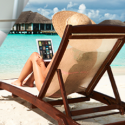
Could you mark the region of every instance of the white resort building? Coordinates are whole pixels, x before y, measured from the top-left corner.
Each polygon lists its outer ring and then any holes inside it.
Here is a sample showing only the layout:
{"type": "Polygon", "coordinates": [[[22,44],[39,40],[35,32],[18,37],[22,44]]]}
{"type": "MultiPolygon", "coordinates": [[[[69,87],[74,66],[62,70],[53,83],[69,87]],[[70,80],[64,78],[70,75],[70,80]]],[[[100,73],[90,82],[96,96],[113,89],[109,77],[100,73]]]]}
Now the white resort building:
{"type": "Polygon", "coordinates": [[[22,12],[21,14],[14,25],[10,32],[11,33],[21,33],[30,34],[45,33],[56,33],[54,29],[52,24],[52,20],[49,19],[36,12],[28,11],[24,11],[26,12],[22,12]]]}

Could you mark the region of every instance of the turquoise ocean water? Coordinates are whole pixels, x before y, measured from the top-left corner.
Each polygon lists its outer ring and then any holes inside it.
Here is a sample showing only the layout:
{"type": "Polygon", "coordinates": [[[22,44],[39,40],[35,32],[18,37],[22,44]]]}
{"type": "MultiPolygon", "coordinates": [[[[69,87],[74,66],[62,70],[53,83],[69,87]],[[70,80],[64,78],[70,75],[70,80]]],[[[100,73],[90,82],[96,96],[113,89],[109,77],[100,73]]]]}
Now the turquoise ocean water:
{"type": "MultiPolygon", "coordinates": [[[[59,46],[61,39],[58,35],[54,35],[34,34],[30,35],[32,34],[9,34],[6,38],[4,42],[0,48],[0,79],[14,78],[18,77],[20,72],[24,65],[26,61],[33,52],[37,52],[36,39],[52,39],[54,50],[54,52],[56,52],[59,46]]],[[[114,67],[125,67],[125,46],[123,46],[122,50],[120,52],[117,56],[115,60],[113,62],[111,66],[114,67]]]]}

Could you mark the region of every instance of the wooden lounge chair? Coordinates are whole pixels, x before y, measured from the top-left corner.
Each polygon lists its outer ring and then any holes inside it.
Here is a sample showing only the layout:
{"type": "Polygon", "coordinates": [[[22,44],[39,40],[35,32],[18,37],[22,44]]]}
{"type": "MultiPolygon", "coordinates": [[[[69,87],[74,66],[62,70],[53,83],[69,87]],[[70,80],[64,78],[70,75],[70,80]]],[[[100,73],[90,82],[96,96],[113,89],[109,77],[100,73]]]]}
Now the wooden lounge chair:
{"type": "MultiPolygon", "coordinates": [[[[56,120],[57,120],[59,125],[79,125],[75,120],[77,120],[96,117],[108,115],[112,115],[118,113],[124,116],[125,107],[125,103],[121,101],[113,75],[110,65],[124,44],[125,42],[125,27],[120,26],[100,25],[85,25],[75,26],[67,25],[60,45],[55,57],[52,65],[38,96],[35,96],[27,92],[20,89],[15,86],[9,85],[3,82],[0,82],[0,88],[9,91],[18,96],[26,100],[32,104],[36,107],[40,109],[56,120]],[[94,89],[103,75],[107,71],[111,83],[115,98],[113,98],[107,95],[94,91],[94,89]],[[90,101],[90,98],[94,99],[98,101],[107,105],[107,106],[85,109],[74,111],[70,111],[68,103],[74,103],[86,101],[90,101]],[[72,119],[73,116],[99,112],[117,109],[118,108],[119,112],[116,112],[107,114],[99,115],[91,117],[72,119]],[[67,46],[75,52],[71,55],[71,59],[73,56],[75,60],[74,64],[65,64],[62,68],[61,64],[65,55],[67,51],[67,46]],[[43,99],[46,95],[54,97],[62,96],[62,100],[58,100],[45,102],[43,99]],[[72,99],[67,99],[67,95],[72,93],[75,92],[85,96],[85,97],[76,98],[72,99]],[[77,46],[72,48],[72,43],[69,45],[67,44],[74,41],[77,45],[76,38],[78,42],[82,44],[83,50],[78,50],[77,46]],[[65,114],[61,112],[54,107],[53,106],[57,105],[61,105],[64,104],[65,114]],[[51,85],[55,85],[56,89],[51,91],[51,85]],[[89,41],[95,43],[93,44],[88,44],[89,41]],[[64,69],[69,65],[69,69],[64,69]],[[86,43],[84,47],[82,42],[86,43]],[[81,39],[86,39],[82,41],[81,39]],[[59,85],[57,88],[57,83],[59,85]]],[[[125,121],[116,123],[114,124],[125,124],[125,121]]]]}

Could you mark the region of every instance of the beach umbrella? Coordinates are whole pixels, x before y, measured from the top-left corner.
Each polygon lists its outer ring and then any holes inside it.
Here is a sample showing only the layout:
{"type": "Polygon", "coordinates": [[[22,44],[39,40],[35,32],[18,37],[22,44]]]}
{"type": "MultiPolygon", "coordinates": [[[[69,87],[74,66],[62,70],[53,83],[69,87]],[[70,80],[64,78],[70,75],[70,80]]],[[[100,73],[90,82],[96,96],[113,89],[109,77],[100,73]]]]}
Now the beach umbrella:
{"type": "Polygon", "coordinates": [[[6,37],[12,27],[22,11],[25,6],[29,0],[12,0],[14,1],[10,0],[0,0],[0,47],[2,43],[6,37]]]}

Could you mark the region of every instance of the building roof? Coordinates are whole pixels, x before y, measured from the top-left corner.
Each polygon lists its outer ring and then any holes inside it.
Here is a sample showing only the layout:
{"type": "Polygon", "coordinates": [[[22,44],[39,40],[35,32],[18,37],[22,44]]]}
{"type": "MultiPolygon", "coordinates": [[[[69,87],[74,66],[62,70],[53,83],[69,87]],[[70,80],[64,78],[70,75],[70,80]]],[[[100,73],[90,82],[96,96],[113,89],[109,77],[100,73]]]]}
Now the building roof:
{"type": "Polygon", "coordinates": [[[26,23],[24,24],[35,23],[41,23],[46,24],[44,23],[49,24],[53,23],[52,22],[52,20],[51,20],[36,12],[28,11],[24,11],[24,13],[23,11],[17,20],[15,24],[19,24],[26,23]]]}

